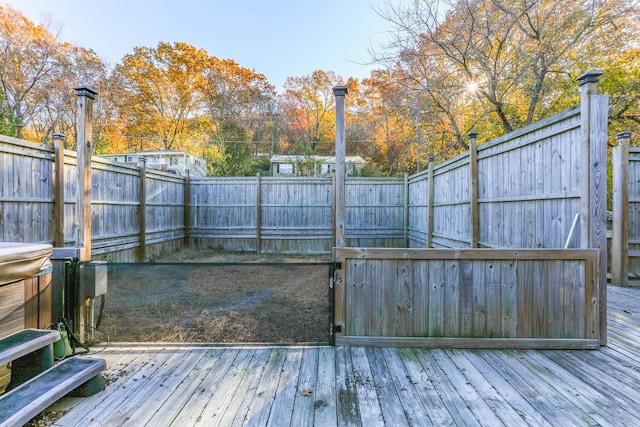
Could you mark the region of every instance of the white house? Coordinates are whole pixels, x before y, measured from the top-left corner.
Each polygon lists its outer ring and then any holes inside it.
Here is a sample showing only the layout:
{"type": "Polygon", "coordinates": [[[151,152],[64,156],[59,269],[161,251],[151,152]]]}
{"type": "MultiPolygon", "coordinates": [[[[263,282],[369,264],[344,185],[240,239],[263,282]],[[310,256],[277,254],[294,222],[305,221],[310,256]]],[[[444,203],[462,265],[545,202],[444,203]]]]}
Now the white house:
{"type": "MultiPolygon", "coordinates": [[[[299,176],[320,176],[331,175],[336,163],[335,156],[320,156],[314,155],[310,156],[300,155],[272,155],[270,162],[270,170],[272,176],[284,176],[288,175],[299,176]]],[[[345,156],[346,176],[358,176],[362,167],[367,161],[358,156],[345,156]]]]}
{"type": "Polygon", "coordinates": [[[190,176],[199,177],[206,176],[206,161],[203,159],[185,152],[177,151],[146,151],[131,153],[103,155],[98,156],[109,160],[140,166],[142,157],[146,162],[146,168],[159,170],[165,172],[172,173],[183,177],[188,169],[190,176]]]}

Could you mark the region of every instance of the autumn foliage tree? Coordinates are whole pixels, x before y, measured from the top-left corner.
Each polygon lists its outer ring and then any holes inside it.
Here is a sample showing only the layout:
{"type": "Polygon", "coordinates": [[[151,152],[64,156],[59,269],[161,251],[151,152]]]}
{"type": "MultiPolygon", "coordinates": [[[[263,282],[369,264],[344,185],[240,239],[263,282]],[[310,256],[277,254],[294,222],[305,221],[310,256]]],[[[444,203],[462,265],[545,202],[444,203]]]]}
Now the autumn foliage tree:
{"type": "Polygon", "coordinates": [[[156,143],[146,149],[181,150],[188,150],[192,140],[191,125],[201,112],[202,101],[197,91],[205,84],[203,74],[208,64],[209,56],[205,51],[183,43],[170,44],[162,42],[155,48],[137,47],[132,54],[125,55],[121,63],[115,67],[114,74],[119,89],[114,93],[118,109],[126,116],[125,131],[133,136],[143,136],[156,143]]]}
{"type": "Polygon", "coordinates": [[[332,71],[316,70],[309,75],[300,77],[288,77],[284,85],[285,91],[281,98],[280,105],[284,122],[287,141],[287,146],[294,146],[293,150],[299,154],[309,153],[324,153],[331,150],[326,143],[333,140],[335,133],[335,100],[332,87],[343,83],[342,78],[332,71]]]}
{"type": "MultiPolygon", "coordinates": [[[[388,22],[391,38],[373,57],[380,67],[364,79],[343,78],[332,71],[316,70],[309,75],[288,77],[279,96],[265,76],[230,59],[221,59],[184,42],[160,43],[155,47],[138,46],[111,69],[90,49],[60,41],[49,25],[36,25],[8,6],[0,6],[0,132],[47,143],[55,131],[67,134],[67,148],[74,148],[76,96],[73,87],[90,84],[100,93],[94,104],[94,153],[116,153],[157,149],[180,150],[206,157],[211,175],[252,175],[261,166],[258,154],[334,154],[335,116],[333,86],[346,84],[347,155],[360,155],[368,162],[364,173],[375,175],[394,175],[423,169],[431,155],[440,162],[467,148],[469,131],[478,131],[480,143],[556,113],[580,102],[576,78],[588,69],[599,68],[604,71],[599,88],[610,96],[610,135],[623,130],[640,131],[640,8],[637,0],[414,0],[402,3],[390,2],[380,13],[388,22]]],[[[640,144],[634,135],[631,143],[640,144]]]]}
{"type": "Polygon", "coordinates": [[[25,137],[44,142],[49,142],[54,132],[66,133],[69,148],[74,147],[76,95],[73,88],[79,84],[100,85],[106,75],[106,67],[91,50],[60,42],[47,25],[36,25],[20,13],[5,5],[0,5],[0,83],[4,97],[0,112],[4,117],[4,132],[20,137],[25,137]]]}
{"type": "MultiPolygon", "coordinates": [[[[633,0],[526,0],[517,2],[498,0],[415,0],[407,7],[389,7],[382,12],[398,36],[391,41],[389,48],[378,55],[378,59],[390,68],[412,95],[415,109],[426,113],[430,119],[430,129],[437,129],[437,133],[448,134],[452,146],[464,147],[464,135],[471,130],[480,130],[484,138],[488,138],[510,131],[557,112],[576,102],[575,78],[587,69],[596,67],[605,68],[609,58],[629,50],[639,37],[635,27],[639,12],[633,0]]],[[[436,135],[426,134],[428,144],[434,144],[436,135]]]]}

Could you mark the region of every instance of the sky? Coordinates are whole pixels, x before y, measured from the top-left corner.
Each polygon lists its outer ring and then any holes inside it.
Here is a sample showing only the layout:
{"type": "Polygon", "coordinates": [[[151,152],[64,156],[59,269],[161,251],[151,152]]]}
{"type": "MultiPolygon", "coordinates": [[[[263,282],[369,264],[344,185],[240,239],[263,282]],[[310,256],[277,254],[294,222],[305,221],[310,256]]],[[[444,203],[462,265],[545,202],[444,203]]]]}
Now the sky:
{"type": "Polygon", "coordinates": [[[371,63],[371,50],[379,50],[388,40],[388,24],[375,10],[383,10],[388,0],[186,0],[178,1],[148,0],[5,0],[5,4],[20,12],[35,23],[53,22],[53,29],[58,29],[58,39],[92,50],[104,61],[113,66],[137,46],[155,47],[161,42],[184,42],[207,51],[211,55],[223,59],[233,59],[241,66],[265,75],[280,93],[287,77],[310,75],[315,70],[334,71],[345,79],[352,77],[361,79],[369,76],[371,70],[381,67],[371,63]]]}

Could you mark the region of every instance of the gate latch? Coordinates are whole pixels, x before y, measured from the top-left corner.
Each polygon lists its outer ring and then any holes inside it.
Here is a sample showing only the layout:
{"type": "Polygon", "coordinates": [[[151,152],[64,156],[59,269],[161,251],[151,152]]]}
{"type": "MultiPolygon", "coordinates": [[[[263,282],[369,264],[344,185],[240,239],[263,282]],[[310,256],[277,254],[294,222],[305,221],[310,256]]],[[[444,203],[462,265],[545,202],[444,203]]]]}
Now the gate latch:
{"type": "Polygon", "coordinates": [[[334,278],[335,272],[337,270],[341,270],[342,268],[342,263],[340,262],[332,262],[330,265],[329,279],[334,278]]]}

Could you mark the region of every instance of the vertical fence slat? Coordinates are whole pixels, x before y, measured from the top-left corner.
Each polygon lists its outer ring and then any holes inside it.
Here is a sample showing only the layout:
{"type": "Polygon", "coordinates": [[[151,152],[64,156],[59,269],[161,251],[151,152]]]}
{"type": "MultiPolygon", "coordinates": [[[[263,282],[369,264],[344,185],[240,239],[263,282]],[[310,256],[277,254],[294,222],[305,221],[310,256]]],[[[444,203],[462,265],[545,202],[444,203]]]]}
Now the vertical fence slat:
{"type": "Polygon", "coordinates": [[[611,283],[620,286],[628,286],[629,260],[629,164],[629,141],[631,136],[631,132],[621,132],[616,135],[618,142],[618,146],[614,147],[613,152],[613,215],[611,253],[611,272],[612,276],[611,283]]]}
{"type": "Polygon", "coordinates": [[[144,158],[141,158],[139,189],[139,193],[138,197],[139,203],[138,219],[139,227],[139,260],[143,263],[146,259],[146,243],[147,221],[147,185],[146,162],[144,158]]]}
{"type": "Polygon", "coordinates": [[[262,251],[262,233],[261,229],[262,225],[262,198],[261,175],[259,171],[256,176],[256,251],[259,255],[262,251]]]}
{"type": "Polygon", "coordinates": [[[64,195],[64,135],[57,133],[53,135],[55,155],[54,170],[55,170],[54,187],[54,204],[53,227],[53,237],[54,247],[64,247],[64,203],[65,205],[64,195]]]}
{"type": "Polygon", "coordinates": [[[434,193],[435,189],[434,182],[434,158],[432,155],[429,159],[428,182],[428,195],[427,218],[427,248],[433,248],[434,214],[434,193]]]}
{"type": "Polygon", "coordinates": [[[469,189],[470,195],[469,200],[470,220],[469,224],[470,232],[470,247],[477,248],[479,241],[479,217],[478,194],[478,175],[477,152],[477,148],[476,144],[477,140],[477,133],[472,131],[469,135],[469,189]]]}
{"type": "Polygon", "coordinates": [[[409,215],[410,213],[409,208],[410,204],[409,195],[409,176],[407,172],[405,172],[403,178],[403,231],[404,247],[407,248],[409,247],[409,215]]]}
{"type": "Polygon", "coordinates": [[[191,217],[191,191],[190,174],[189,170],[185,170],[185,174],[183,188],[183,196],[184,206],[183,210],[184,232],[184,242],[185,246],[190,246],[191,217]]]}

